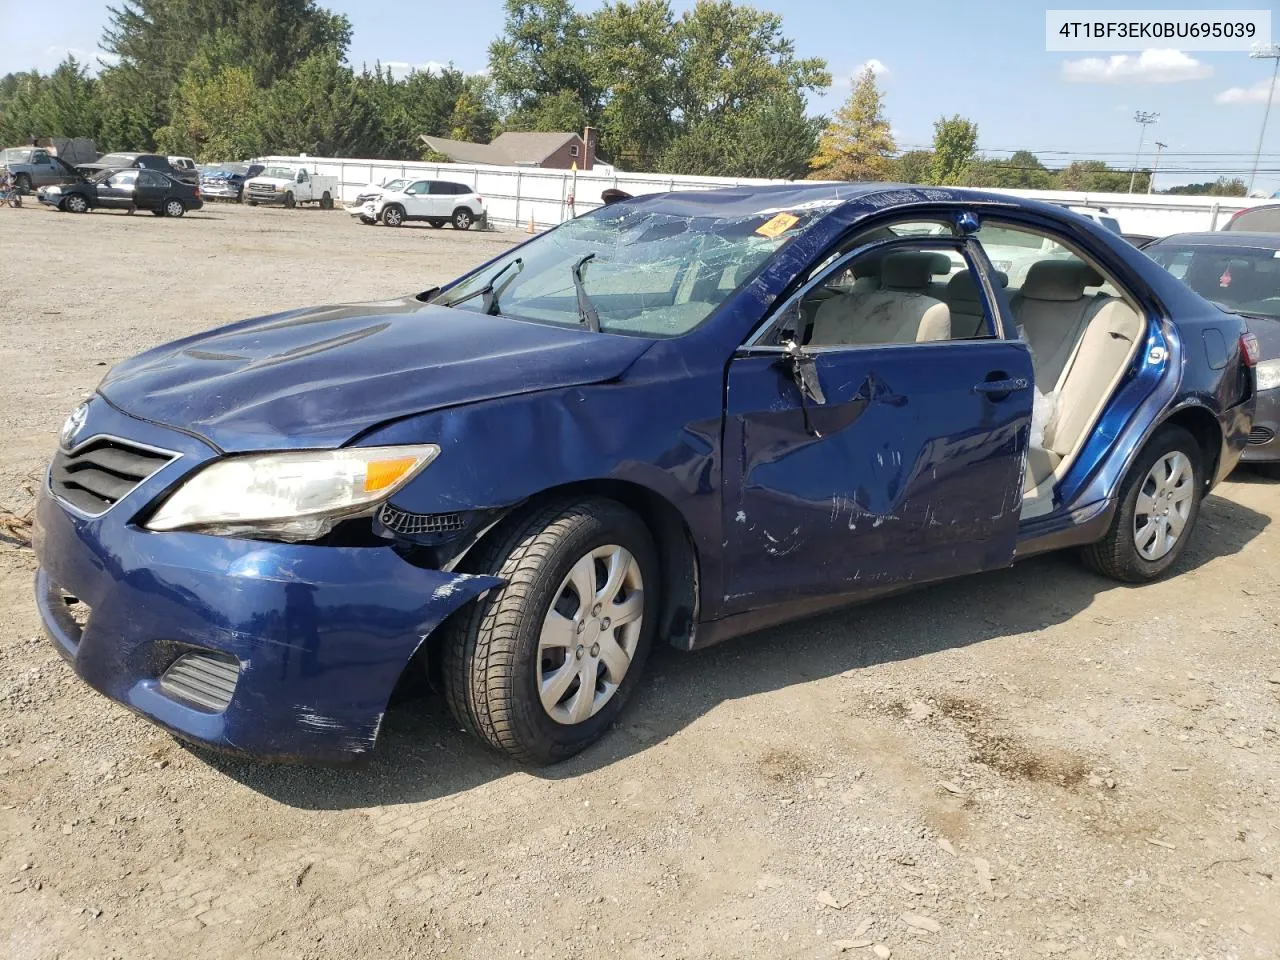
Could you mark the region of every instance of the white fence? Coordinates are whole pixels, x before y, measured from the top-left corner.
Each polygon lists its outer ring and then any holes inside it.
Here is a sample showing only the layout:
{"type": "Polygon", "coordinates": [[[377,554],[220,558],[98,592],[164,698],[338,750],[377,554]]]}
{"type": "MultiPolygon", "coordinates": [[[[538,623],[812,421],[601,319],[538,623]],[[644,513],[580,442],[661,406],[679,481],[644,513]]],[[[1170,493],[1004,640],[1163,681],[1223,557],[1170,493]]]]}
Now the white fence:
{"type": "MultiPolygon", "coordinates": [[[[547,228],[600,205],[601,191],[614,187],[636,194],[785,182],[780,180],[703,177],[615,172],[574,172],[542,168],[330,158],[277,156],[263,159],[267,162],[303,163],[314,173],[338,177],[342,201],[351,202],[362,187],[396,178],[443,179],[468,184],[485,198],[491,222],[501,225],[527,227],[531,219],[538,229],[547,228]]],[[[1254,199],[1016,190],[999,190],[993,192],[1107,208],[1125,232],[1161,236],[1178,232],[1219,229],[1235,211],[1270,201],[1254,199]]]]}

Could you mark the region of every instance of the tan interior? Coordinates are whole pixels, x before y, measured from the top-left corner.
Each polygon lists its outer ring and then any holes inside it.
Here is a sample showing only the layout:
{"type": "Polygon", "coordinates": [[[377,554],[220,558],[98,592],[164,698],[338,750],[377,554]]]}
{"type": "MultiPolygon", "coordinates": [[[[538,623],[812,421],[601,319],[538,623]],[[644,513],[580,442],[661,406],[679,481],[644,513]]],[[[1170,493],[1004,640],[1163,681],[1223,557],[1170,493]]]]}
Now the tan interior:
{"type": "Polygon", "coordinates": [[[809,343],[813,346],[923,342],[952,339],[951,313],[947,303],[930,295],[933,276],[946,274],[950,268],[950,260],[945,254],[922,252],[898,252],[888,254],[879,262],[879,284],[877,290],[855,288],[826,300],[817,310],[809,343]]]}

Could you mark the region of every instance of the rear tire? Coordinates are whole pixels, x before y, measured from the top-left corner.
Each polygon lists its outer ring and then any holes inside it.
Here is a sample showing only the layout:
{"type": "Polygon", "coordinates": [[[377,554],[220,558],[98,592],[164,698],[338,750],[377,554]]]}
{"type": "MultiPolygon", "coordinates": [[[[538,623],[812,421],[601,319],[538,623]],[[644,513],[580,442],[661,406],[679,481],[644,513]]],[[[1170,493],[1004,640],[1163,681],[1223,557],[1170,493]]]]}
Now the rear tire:
{"type": "Polygon", "coordinates": [[[161,215],[174,218],[181,218],[186,212],[185,204],[180,199],[174,198],[170,198],[165,201],[162,210],[161,215]]]}
{"type": "Polygon", "coordinates": [[[403,225],[405,218],[405,210],[397,204],[390,204],[382,211],[381,218],[383,225],[390,227],[399,227],[403,225]]]}
{"type": "Polygon", "coordinates": [[[469,230],[474,222],[474,215],[468,208],[460,208],[453,213],[452,218],[452,223],[455,229],[462,230],[469,230]]]}
{"type": "Polygon", "coordinates": [[[1182,427],[1170,424],[1160,428],[1143,449],[1123,481],[1118,496],[1118,506],[1108,531],[1100,540],[1084,549],[1083,558],[1090,567],[1100,574],[1123,582],[1142,583],[1157,579],[1175,563],[1189,540],[1197,518],[1204,489],[1203,455],[1197,440],[1182,427]]]}
{"type": "Polygon", "coordinates": [[[330,193],[327,190],[322,196],[319,205],[321,209],[330,210],[334,208],[334,202],[330,193]]]}
{"type": "Polygon", "coordinates": [[[502,577],[508,585],[483,596],[446,625],[441,641],[444,688],[451,711],[461,725],[491,747],[524,764],[546,764],[570,757],[597,740],[614,723],[640,679],[656,628],[660,570],[652,537],[640,518],[614,500],[594,499],[581,502],[557,502],[515,521],[481,549],[470,569],[502,577]],[[584,602],[578,584],[592,595],[584,602]]]}

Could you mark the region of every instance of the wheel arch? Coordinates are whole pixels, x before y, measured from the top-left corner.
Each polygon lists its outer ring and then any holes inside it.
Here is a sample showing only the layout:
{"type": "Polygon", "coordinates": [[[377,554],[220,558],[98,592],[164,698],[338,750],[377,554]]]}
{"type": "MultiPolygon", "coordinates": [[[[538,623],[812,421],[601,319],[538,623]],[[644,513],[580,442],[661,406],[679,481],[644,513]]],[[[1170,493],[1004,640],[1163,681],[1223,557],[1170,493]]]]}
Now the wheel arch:
{"type": "Polygon", "coordinates": [[[511,522],[545,507],[550,501],[601,498],[614,500],[637,514],[653,536],[661,568],[661,596],[657,635],[679,649],[691,649],[700,608],[700,578],[701,562],[691,528],[677,507],[657,491],[633,481],[603,478],[575,481],[547,488],[517,504],[472,543],[461,557],[459,569],[465,568],[466,558],[482,543],[495,536],[511,522]]]}
{"type": "Polygon", "coordinates": [[[1209,408],[1193,403],[1175,409],[1158,426],[1175,425],[1187,430],[1196,440],[1203,458],[1205,491],[1213,485],[1221,458],[1223,441],[1223,431],[1218,419],[1209,408]]]}

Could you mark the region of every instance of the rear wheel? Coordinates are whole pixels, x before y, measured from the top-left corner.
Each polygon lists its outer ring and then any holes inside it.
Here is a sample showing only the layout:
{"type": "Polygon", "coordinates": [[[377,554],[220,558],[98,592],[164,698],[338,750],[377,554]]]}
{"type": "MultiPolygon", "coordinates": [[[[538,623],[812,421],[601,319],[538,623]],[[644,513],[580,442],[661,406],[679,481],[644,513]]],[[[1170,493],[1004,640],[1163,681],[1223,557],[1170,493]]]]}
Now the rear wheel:
{"type": "Polygon", "coordinates": [[[170,217],[179,218],[183,216],[186,211],[185,205],[180,199],[174,198],[169,198],[165,203],[163,207],[163,215],[170,217]]]}
{"type": "Polygon", "coordinates": [[[381,218],[384,225],[390,227],[399,227],[404,223],[405,217],[405,212],[403,208],[395,204],[387,206],[382,212],[381,218]]]}
{"type": "Polygon", "coordinates": [[[651,535],[638,516],[612,500],[595,499],[577,503],[561,502],[524,517],[482,549],[474,568],[504,578],[508,585],[485,596],[448,625],[442,639],[444,684],[450,708],[461,724],[488,745],[523,763],[544,764],[570,757],[598,739],[617,718],[641,677],[657,619],[659,565],[651,535]]]}
{"type": "Polygon", "coordinates": [[[1167,571],[1184,549],[1197,519],[1204,488],[1202,454],[1198,442],[1187,430],[1175,425],[1166,425],[1156,432],[1129,471],[1119,491],[1119,504],[1107,535],[1084,550],[1084,560],[1097,572],[1117,580],[1136,583],[1154,580],[1167,571]]]}
{"type": "Polygon", "coordinates": [[[334,208],[334,202],[330,193],[327,191],[322,194],[319,204],[320,208],[326,210],[334,208]]]}
{"type": "Polygon", "coordinates": [[[68,194],[61,207],[67,211],[73,213],[86,213],[88,210],[88,203],[84,196],[78,193],[68,194]]]}
{"type": "Polygon", "coordinates": [[[453,213],[452,222],[455,229],[464,230],[469,230],[475,220],[471,210],[464,208],[460,208],[453,213]]]}

